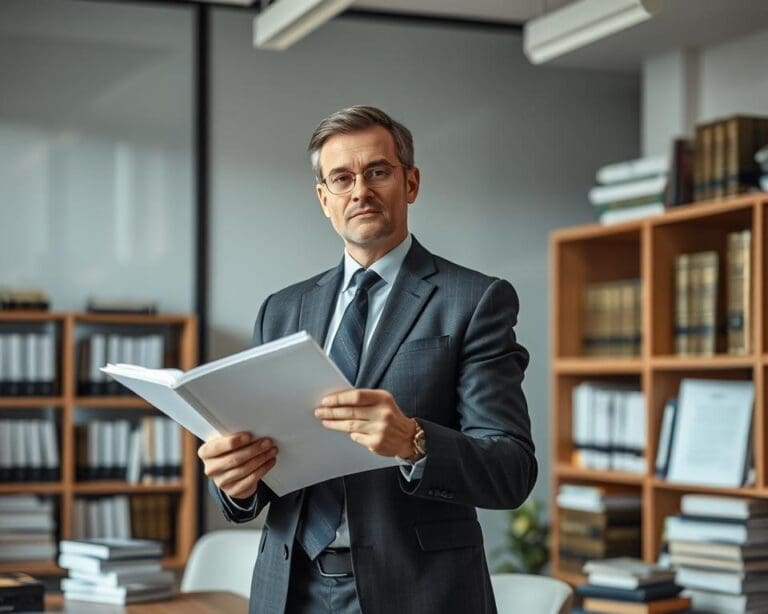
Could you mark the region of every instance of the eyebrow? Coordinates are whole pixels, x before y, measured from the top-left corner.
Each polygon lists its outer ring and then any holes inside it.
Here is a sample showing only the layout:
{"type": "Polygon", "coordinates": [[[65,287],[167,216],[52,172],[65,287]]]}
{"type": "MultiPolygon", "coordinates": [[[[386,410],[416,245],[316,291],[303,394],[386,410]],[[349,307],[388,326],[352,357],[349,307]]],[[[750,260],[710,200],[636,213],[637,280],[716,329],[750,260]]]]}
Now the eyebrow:
{"type": "MultiPolygon", "coordinates": [[[[376,165],[386,164],[390,166],[395,166],[390,161],[383,157],[372,161],[366,164],[363,168],[364,170],[376,165]]],[[[342,172],[352,172],[350,168],[345,166],[333,167],[325,176],[329,176],[335,173],[342,172]]]]}

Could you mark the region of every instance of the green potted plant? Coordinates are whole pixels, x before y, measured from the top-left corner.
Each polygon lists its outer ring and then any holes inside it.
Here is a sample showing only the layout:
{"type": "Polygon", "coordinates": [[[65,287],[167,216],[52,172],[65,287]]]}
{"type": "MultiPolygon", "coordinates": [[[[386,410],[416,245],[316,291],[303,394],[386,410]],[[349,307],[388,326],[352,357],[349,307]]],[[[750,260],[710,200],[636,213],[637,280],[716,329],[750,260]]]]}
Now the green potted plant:
{"type": "Polygon", "coordinates": [[[499,573],[520,573],[539,574],[549,561],[549,527],[544,518],[544,506],[533,499],[529,499],[517,509],[508,511],[509,525],[505,533],[505,544],[495,549],[493,553],[498,562],[495,571],[499,573]]]}

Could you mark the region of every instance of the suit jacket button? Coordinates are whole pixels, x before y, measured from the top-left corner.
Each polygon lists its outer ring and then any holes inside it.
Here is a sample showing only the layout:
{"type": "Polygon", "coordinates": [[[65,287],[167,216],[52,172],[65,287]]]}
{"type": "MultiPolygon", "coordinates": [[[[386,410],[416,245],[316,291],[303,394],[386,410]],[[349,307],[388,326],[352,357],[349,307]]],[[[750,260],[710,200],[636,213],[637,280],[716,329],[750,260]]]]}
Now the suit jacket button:
{"type": "Polygon", "coordinates": [[[434,489],[430,489],[428,492],[428,495],[431,496],[435,496],[435,494],[436,494],[434,489]]]}
{"type": "Polygon", "coordinates": [[[288,560],[290,552],[288,546],[284,544],[284,551],[283,549],[284,559],[287,560],[288,560]]]}

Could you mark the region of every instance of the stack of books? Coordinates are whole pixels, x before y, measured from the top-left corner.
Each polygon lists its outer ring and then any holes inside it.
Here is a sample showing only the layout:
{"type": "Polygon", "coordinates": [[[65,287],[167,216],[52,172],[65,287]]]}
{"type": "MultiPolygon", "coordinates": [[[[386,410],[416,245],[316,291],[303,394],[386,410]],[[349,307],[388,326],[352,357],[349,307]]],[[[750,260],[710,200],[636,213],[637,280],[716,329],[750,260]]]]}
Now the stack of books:
{"type": "Polygon", "coordinates": [[[39,560],[53,561],[56,554],[54,509],[53,500],[39,498],[33,495],[0,495],[0,559],[6,561],[39,560]]]}
{"type": "Polygon", "coordinates": [[[66,599],[115,604],[124,604],[164,599],[171,596],[175,589],[175,579],[172,572],[161,569],[162,544],[149,540],[95,539],[91,540],[64,540],[60,544],[59,566],[68,570],[70,576],[62,580],[61,587],[66,599]]]}
{"type": "Polygon", "coordinates": [[[599,561],[589,561],[584,567],[584,571],[588,576],[588,583],[577,587],[577,594],[583,598],[583,612],[590,613],[625,614],[657,614],[686,612],[690,609],[691,599],[679,596],[681,589],[674,581],[675,573],[671,570],[645,563],[638,559],[624,557],[599,561]]]}
{"type": "Polygon", "coordinates": [[[694,609],[717,613],[768,612],[768,501],[751,499],[687,494],[681,500],[681,515],[667,519],[666,530],[671,564],[677,569],[676,582],[686,588],[686,594],[692,597],[694,609]]]}
{"type": "Polygon", "coordinates": [[[606,492],[602,487],[562,484],[557,495],[559,534],[559,546],[560,570],[578,575],[588,560],[624,556],[636,557],[640,555],[641,532],[641,499],[639,493],[622,491],[606,492]]]}
{"type": "Polygon", "coordinates": [[[661,213],[665,210],[665,195],[670,167],[669,156],[657,156],[610,164],[599,169],[596,177],[598,185],[590,190],[589,199],[601,223],[608,224],[623,222],[661,213]]]}

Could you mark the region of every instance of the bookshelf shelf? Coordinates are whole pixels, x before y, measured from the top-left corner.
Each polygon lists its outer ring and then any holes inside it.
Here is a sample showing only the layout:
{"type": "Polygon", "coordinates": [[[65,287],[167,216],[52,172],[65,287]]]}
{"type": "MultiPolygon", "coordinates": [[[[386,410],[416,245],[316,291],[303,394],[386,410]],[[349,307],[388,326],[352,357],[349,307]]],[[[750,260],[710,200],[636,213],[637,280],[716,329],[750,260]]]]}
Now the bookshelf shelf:
{"type": "Polygon", "coordinates": [[[568,374],[575,375],[586,374],[590,375],[603,374],[617,374],[640,375],[644,367],[642,360],[633,358],[620,357],[615,359],[606,359],[587,357],[579,358],[559,359],[554,362],[554,370],[561,374],[568,374]]]}
{"type": "Polygon", "coordinates": [[[642,486],[646,479],[645,474],[638,474],[626,472],[610,471],[602,471],[578,467],[564,463],[558,463],[556,466],[556,472],[560,477],[565,478],[596,483],[608,483],[632,485],[642,486]]]}
{"type": "Polygon", "coordinates": [[[75,398],[74,405],[79,407],[90,408],[143,409],[152,409],[151,405],[139,397],[131,396],[81,396],[75,398]]]}
{"type": "Polygon", "coordinates": [[[550,235],[551,289],[550,319],[552,334],[551,346],[550,427],[552,474],[552,574],[574,585],[583,582],[586,578],[559,568],[560,531],[555,493],[563,483],[589,484],[642,493],[642,553],[645,560],[653,563],[659,556],[665,516],[680,513],[680,499],[686,492],[768,498],[768,323],[764,306],[768,284],[768,250],[764,247],[768,230],[768,193],[754,193],[731,198],[677,207],[667,213],[624,224],[606,226],[595,224],[557,230],[550,235]],[[653,474],[663,412],[667,399],[677,395],[683,378],[704,378],[752,381],[755,388],[753,431],[756,484],[749,487],[727,488],[671,483],[653,474]],[[724,308],[728,232],[751,231],[751,353],[747,355],[728,355],[724,338],[719,339],[713,356],[675,356],[675,264],[678,254],[712,250],[719,254],[718,310],[724,308]],[[574,389],[580,384],[631,385],[644,393],[646,408],[646,473],[640,474],[586,469],[573,464],[576,450],[572,441],[574,389]],[[613,356],[585,357],[582,340],[587,331],[584,310],[585,289],[592,284],[630,279],[641,279],[641,349],[639,357],[613,356]]]}
{"type": "Polygon", "coordinates": [[[31,575],[48,576],[64,575],[66,573],[64,569],[60,568],[54,561],[22,561],[11,562],[0,562],[0,573],[6,573],[19,572],[26,573],[31,575]]]}
{"type": "Polygon", "coordinates": [[[0,483],[0,494],[15,494],[19,493],[34,494],[58,494],[64,491],[64,486],[62,482],[57,481],[51,482],[10,482],[0,483]]]}
{"type": "Polygon", "coordinates": [[[113,493],[128,494],[167,493],[182,492],[185,486],[180,482],[149,484],[132,484],[120,481],[93,481],[91,482],[76,482],[73,486],[73,491],[77,494],[109,494],[113,493]]]}
{"type": "MultiPolygon", "coordinates": [[[[163,563],[170,568],[183,568],[197,536],[198,491],[197,482],[198,461],[196,453],[197,441],[191,434],[184,432],[182,444],[181,480],[172,482],[131,484],[115,480],[87,482],[76,482],[76,461],[78,454],[75,432],[77,427],[87,421],[109,419],[109,413],[100,410],[140,409],[149,410],[152,406],[135,396],[82,396],[77,393],[81,375],[77,370],[87,368],[80,360],[80,342],[96,332],[100,334],[137,338],[152,334],[163,339],[161,353],[164,366],[187,370],[197,365],[197,318],[191,315],[135,315],[62,312],[0,311],[0,325],[12,330],[24,330],[28,323],[30,330],[55,330],[54,353],[59,396],[46,397],[0,396],[0,409],[12,417],[17,409],[41,410],[57,408],[53,414],[59,437],[61,480],[54,482],[0,482],[0,494],[36,494],[56,497],[57,539],[70,539],[73,535],[75,498],[80,496],[139,495],[160,495],[170,498],[171,519],[173,549],[163,563]]],[[[0,571],[10,570],[42,575],[52,575],[64,573],[51,561],[0,561],[0,571]]]]}
{"type": "Polygon", "coordinates": [[[752,355],[747,356],[720,354],[709,357],[693,357],[659,356],[652,357],[650,360],[651,367],[655,370],[699,370],[722,369],[739,369],[752,368],[756,361],[756,357],[752,355]]]}
{"type": "Polygon", "coordinates": [[[65,397],[30,397],[19,396],[17,397],[0,397],[0,408],[31,408],[54,407],[63,407],[66,402],[65,397]]]}
{"type": "Polygon", "coordinates": [[[673,483],[660,478],[651,478],[650,482],[653,487],[662,490],[692,492],[705,494],[728,495],[751,497],[768,497],[768,490],[755,487],[722,487],[683,483],[673,483]]]}

